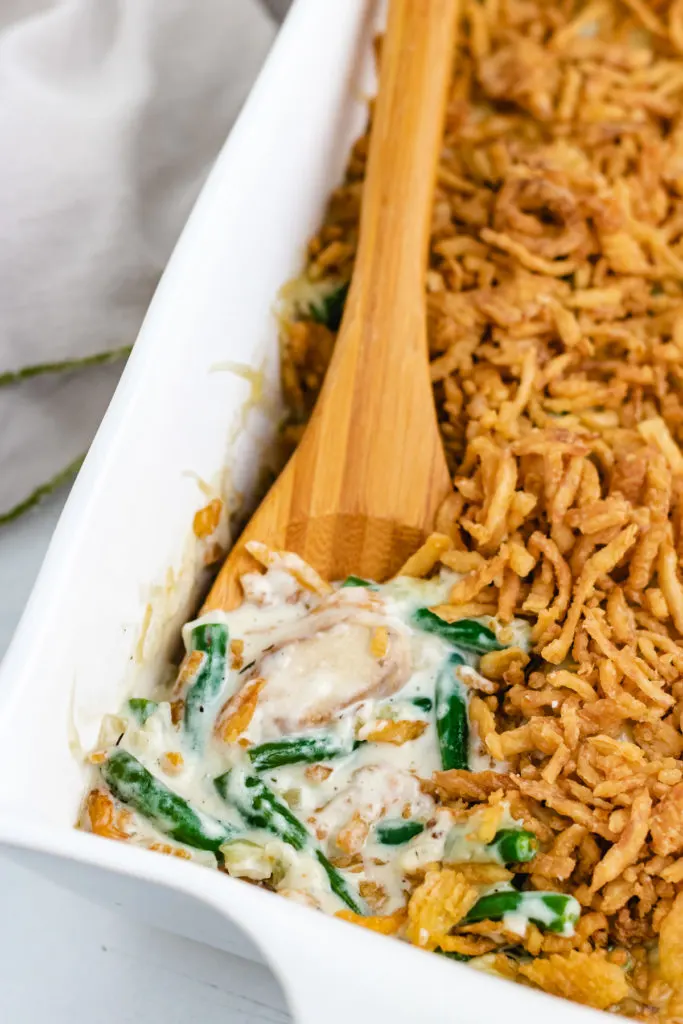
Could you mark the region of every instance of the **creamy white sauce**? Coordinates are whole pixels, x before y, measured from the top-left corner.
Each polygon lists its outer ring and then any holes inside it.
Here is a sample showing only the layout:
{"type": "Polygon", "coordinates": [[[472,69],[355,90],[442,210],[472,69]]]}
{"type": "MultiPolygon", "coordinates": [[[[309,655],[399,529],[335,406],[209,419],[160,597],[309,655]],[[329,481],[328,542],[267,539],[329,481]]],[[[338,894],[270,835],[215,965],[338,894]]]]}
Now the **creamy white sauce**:
{"type": "MultiPolygon", "coordinates": [[[[540,895],[536,895],[528,891],[525,895],[525,902],[524,907],[503,916],[503,927],[523,938],[531,921],[545,926],[551,925],[556,919],[554,912],[546,905],[540,895]]],[[[574,933],[574,926],[568,921],[562,930],[556,933],[564,937],[571,937],[574,933]]]]}
{"type": "MultiPolygon", "coordinates": [[[[345,587],[319,598],[280,566],[244,578],[245,602],[233,612],[212,612],[185,626],[183,636],[189,649],[192,630],[200,623],[221,623],[242,646],[234,667],[228,654],[225,679],[213,714],[249,682],[261,681],[255,708],[236,742],[226,743],[210,731],[203,750],[194,750],[181,726],[173,725],[169,700],[163,701],[141,726],[126,707],[107,729],[105,745],[118,744],[200,813],[241,828],[245,837],[224,846],[225,870],[237,877],[264,882],[289,897],[333,913],[343,907],[316,857],[316,849],[337,864],[350,889],[365,892],[370,911],[385,914],[406,904],[407,876],[434,862],[493,862],[497,857],[472,835],[472,825],[458,825],[451,809],[436,806],[419,784],[442,766],[434,713],[436,680],[453,649],[444,639],[418,629],[411,620],[416,609],[444,603],[457,575],[446,571],[430,581],[399,578],[377,589],[345,587]],[[262,743],[323,732],[335,737],[348,753],[317,765],[295,764],[259,772],[261,780],[285,803],[311,834],[310,845],[299,851],[264,830],[249,828],[231,802],[249,801],[244,772],[255,774],[247,751],[262,743]],[[424,831],[400,846],[380,843],[376,829],[383,821],[420,821],[424,831]],[[381,729],[393,723],[413,724],[414,735],[401,745],[381,741],[381,729]],[[213,779],[231,771],[227,803],[219,794],[213,779]],[[182,767],[168,768],[168,752],[182,755],[182,767]],[[416,697],[432,701],[430,710],[414,704],[416,697]]],[[[141,816],[134,812],[135,842],[170,842],[141,816]]],[[[479,657],[462,651],[466,664],[459,672],[462,697],[469,700],[468,679],[476,682],[479,657]]],[[[474,770],[494,766],[470,727],[469,764],[474,770]]],[[[528,649],[527,624],[516,621],[505,628],[504,642],[528,649]]],[[[216,864],[212,854],[187,850],[195,861],[216,864]]],[[[523,927],[518,915],[509,915],[511,931],[523,927]]],[[[545,909],[541,902],[532,912],[541,919],[545,909]]],[[[480,621],[500,633],[494,619],[480,621]]],[[[505,813],[500,828],[515,824],[505,813]]]]}
{"type": "MultiPolygon", "coordinates": [[[[496,851],[489,848],[487,843],[480,840],[475,833],[481,819],[474,813],[466,822],[453,825],[446,836],[443,852],[443,861],[448,864],[468,863],[486,863],[497,862],[502,864],[502,860],[496,851]]],[[[521,827],[510,814],[508,806],[503,804],[501,816],[496,825],[496,831],[521,827]]]]}

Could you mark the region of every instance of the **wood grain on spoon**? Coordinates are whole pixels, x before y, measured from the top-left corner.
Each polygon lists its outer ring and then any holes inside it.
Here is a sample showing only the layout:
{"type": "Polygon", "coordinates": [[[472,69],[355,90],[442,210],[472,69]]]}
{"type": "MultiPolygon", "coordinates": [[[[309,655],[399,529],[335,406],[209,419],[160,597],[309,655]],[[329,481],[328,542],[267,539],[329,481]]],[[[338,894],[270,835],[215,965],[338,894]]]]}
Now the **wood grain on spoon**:
{"type": "Polygon", "coordinates": [[[319,399],[299,446],[226,559],[203,609],[231,608],[240,602],[239,575],[256,567],[244,543],[253,539],[298,553],[327,579],[339,579],[354,573],[381,581],[394,573],[433,527],[435,514],[451,486],[435,414],[428,365],[424,284],[433,196],[457,22],[457,0],[392,0],[382,48],[379,91],[374,113],[362,206],[358,253],[343,320],[319,399]]]}

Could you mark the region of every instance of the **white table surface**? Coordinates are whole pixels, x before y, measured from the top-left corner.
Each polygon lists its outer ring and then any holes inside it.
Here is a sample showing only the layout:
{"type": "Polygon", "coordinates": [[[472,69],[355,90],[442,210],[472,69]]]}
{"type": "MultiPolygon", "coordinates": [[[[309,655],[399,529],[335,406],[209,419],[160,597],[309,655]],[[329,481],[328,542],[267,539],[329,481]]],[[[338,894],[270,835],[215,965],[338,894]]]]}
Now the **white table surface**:
{"type": "MultiPolygon", "coordinates": [[[[95,906],[41,878],[0,858],[0,1023],[7,1024],[155,1024],[286,1024],[290,1021],[283,996],[273,976],[265,968],[123,918],[95,906]]],[[[0,656],[4,653],[34,580],[66,496],[62,491],[15,523],[0,528],[0,656]]]]}

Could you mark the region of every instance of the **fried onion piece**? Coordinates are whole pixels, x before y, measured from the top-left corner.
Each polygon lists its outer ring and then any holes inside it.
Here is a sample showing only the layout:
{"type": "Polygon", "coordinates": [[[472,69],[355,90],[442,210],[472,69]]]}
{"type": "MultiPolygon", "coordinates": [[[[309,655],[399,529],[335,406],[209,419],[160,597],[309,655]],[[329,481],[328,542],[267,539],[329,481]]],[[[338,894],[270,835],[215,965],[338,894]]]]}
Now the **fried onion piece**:
{"type": "Polygon", "coordinates": [[[679,990],[683,985],[683,893],[679,893],[676,897],[670,910],[662,922],[659,935],[659,960],[661,973],[664,980],[679,990]]]}
{"type": "Polygon", "coordinates": [[[337,912],[335,916],[340,919],[360,926],[383,935],[396,935],[406,921],[406,909],[402,908],[388,915],[362,915],[346,909],[337,912]]]}
{"type": "Polygon", "coordinates": [[[533,984],[547,992],[599,1009],[605,1010],[619,1003],[627,996],[629,989],[624,973],[617,965],[608,961],[602,952],[587,953],[575,951],[564,954],[556,954],[543,958],[536,958],[531,963],[520,965],[519,973],[533,984]]]}
{"type": "Polygon", "coordinates": [[[443,534],[432,533],[418,550],[408,558],[397,574],[399,576],[423,577],[428,575],[443,555],[451,549],[452,545],[451,538],[443,534]]]}
{"type": "Polygon", "coordinates": [[[683,783],[679,783],[670,789],[655,809],[651,819],[652,847],[657,855],[666,856],[679,852],[683,847],[683,783]]]}
{"type": "Polygon", "coordinates": [[[634,797],[629,821],[615,844],[611,847],[597,866],[591,884],[591,890],[596,891],[610,881],[620,876],[626,868],[636,861],[641,851],[650,827],[651,798],[648,789],[642,789],[634,797]]]}
{"type": "Polygon", "coordinates": [[[452,928],[460,922],[477,900],[479,893],[477,888],[469,884],[457,871],[450,869],[428,871],[424,881],[412,894],[408,906],[408,921],[406,931],[406,936],[410,942],[425,949],[433,950],[442,946],[452,928]]]}

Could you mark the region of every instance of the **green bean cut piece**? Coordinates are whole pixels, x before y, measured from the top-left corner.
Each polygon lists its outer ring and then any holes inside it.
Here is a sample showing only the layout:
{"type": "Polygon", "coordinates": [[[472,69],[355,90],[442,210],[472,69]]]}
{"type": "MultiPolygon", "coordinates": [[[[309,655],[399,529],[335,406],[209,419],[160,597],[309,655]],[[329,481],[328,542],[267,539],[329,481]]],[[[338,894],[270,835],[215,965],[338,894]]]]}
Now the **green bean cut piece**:
{"type": "Polygon", "coordinates": [[[154,701],[143,698],[132,698],[128,700],[128,707],[131,714],[140,725],[144,725],[148,719],[158,707],[158,703],[154,701]]]}
{"type": "Polygon", "coordinates": [[[343,282],[325,295],[316,303],[311,304],[309,308],[309,314],[312,319],[327,326],[332,331],[337,331],[340,327],[349,288],[349,282],[343,282]]]}
{"type": "Polygon", "coordinates": [[[133,756],[123,749],[117,748],[100,767],[102,777],[114,796],[146,818],[162,833],[188,846],[217,853],[222,844],[240,835],[240,830],[191,807],[188,802],[173,792],[157,779],[133,756]]]}
{"type": "Polygon", "coordinates": [[[464,663],[463,658],[455,651],[446,661],[438,674],[435,691],[436,705],[436,725],[443,770],[457,769],[469,770],[469,732],[468,711],[462,683],[458,679],[454,670],[464,663]]]}
{"type": "Polygon", "coordinates": [[[352,891],[339,871],[334,867],[321,850],[316,848],[315,851],[315,857],[322,867],[326,874],[329,882],[331,891],[347,906],[355,913],[361,915],[365,915],[367,911],[365,907],[361,904],[352,891]]]}
{"type": "Polygon", "coordinates": [[[353,737],[341,738],[330,733],[322,732],[314,735],[303,735],[277,741],[268,742],[249,748],[248,755],[256,771],[267,771],[286,765],[307,763],[308,764],[342,757],[349,754],[360,745],[360,741],[354,741],[353,737]]]}
{"type": "Polygon", "coordinates": [[[566,894],[550,892],[505,890],[488,894],[479,899],[464,918],[463,923],[469,924],[484,920],[500,920],[507,914],[516,913],[522,915],[541,929],[566,936],[573,934],[574,927],[580,915],[580,905],[574,897],[566,894]]]}
{"type": "Polygon", "coordinates": [[[487,847],[497,854],[503,864],[514,863],[524,863],[532,860],[537,853],[538,845],[536,837],[532,832],[522,829],[511,828],[498,831],[494,839],[487,847]]]}
{"type": "Polygon", "coordinates": [[[351,575],[347,577],[341,585],[341,589],[361,587],[373,590],[377,590],[379,588],[373,582],[360,577],[351,575]]]}
{"type": "Polygon", "coordinates": [[[246,822],[253,827],[263,829],[299,851],[310,850],[323,868],[328,878],[331,890],[355,913],[364,914],[364,910],[339,872],[327,859],[305,827],[282,800],[259,778],[236,769],[225,773],[213,781],[221,798],[235,807],[246,822]]]}
{"type": "Polygon", "coordinates": [[[423,607],[416,610],[413,615],[413,621],[416,626],[426,632],[434,634],[453,646],[459,648],[479,654],[483,654],[503,649],[492,630],[475,620],[469,619],[461,619],[450,624],[428,609],[423,607]]]}
{"type": "Polygon", "coordinates": [[[303,850],[308,846],[311,838],[305,826],[298,820],[285,803],[278,798],[260,778],[238,771],[229,771],[215,779],[214,783],[222,799],[234,805],[247,824],[255,828],[264,829],[298,850],[303,850]]]}
{"type": "Polygon", "coordinates": [[[376,836],[379,843],[392,846],[401,845],[407,842],[424,831],[425,825],[421,822],[413,820],[405,820],[399,819],[386,820],[378,824],[375,830],[376,836]]]}
{"type": "Polygon", "coordinates": [[[438,947],[435,952],[450,959],[460,962],[466,963],[473,959],[473,956],[452,952],[445,951],[438,947]]]}
{"type": "Polygon", "coordinates": [[[193,629],[191,635],[190,651],[201,651],[204,657],[198,671],[185,696],[184,725],[192,746],[196,749],[201,746],[209,717],[207,713],[220,695],[225,680],[226,668],[226,658],[229,636],[227,627],[223,624],[203,623],[193,629]]]}
{"type": "Polygon", "coordinates": [[[433,702],[431,698],[422,696],[419,696],[411,698],[411,702],[413,705],[426,712],[430,712],[433,708],[433,702]]]}

